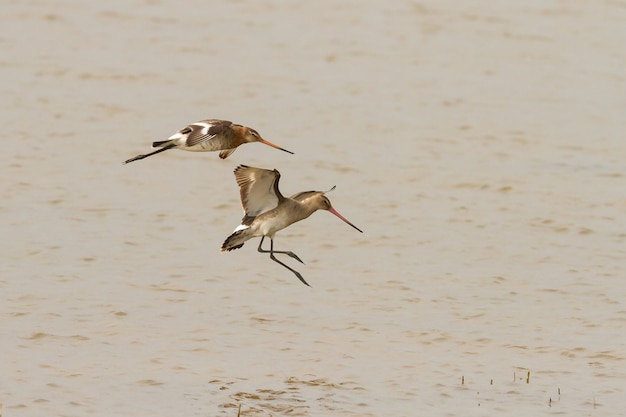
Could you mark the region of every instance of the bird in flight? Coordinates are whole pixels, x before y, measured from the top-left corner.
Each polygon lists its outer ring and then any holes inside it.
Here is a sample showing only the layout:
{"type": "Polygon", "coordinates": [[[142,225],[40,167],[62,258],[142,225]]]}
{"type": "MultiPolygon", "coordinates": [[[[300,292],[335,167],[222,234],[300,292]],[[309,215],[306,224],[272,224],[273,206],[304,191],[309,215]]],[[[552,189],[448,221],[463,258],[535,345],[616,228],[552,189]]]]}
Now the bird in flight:
{"type": "Polygon", "coordinates": [[[295,194],[290,197],[284,197],[280,191],[278,185],[281,174],[276,169],[270,170],[240,165],[234,171],[235,177],[240,189],[240,195],[243,208],[245,214],[240,224],[221,246],[221,251],[229,251],[242,247],[246,241],[254,237],[262,236],[257,251],[270,254],[270,258],[295,274],[302,283],[309,286],[300,273],[276,258],[274,254],[284,254],[304,263],[296,254],[290,251],[282,251],[274,250],[274,238],[276,233],[294,223],[307,218],[317,210],[327,210],[360,232],[364,233],[340,214],[333,208],[330,201],[325,194],[335,188],[325,192],[319,191],[306,191],[295,194]],[[266,236],[270,238],[270,250],[262,249],[262,244],[266,236]]]}
{"type": "Polygon", "coordinates": [[[151,156],[170,149],[178,149],[195,152],[220,151],[219,156],[221,159],[225,159],[235,151],[242,144],[254,142],[259,142],[280,150],[293,154],[294,153],[278,146],[262,138],[258,132],[251,128],[224,120],[213,119],[209,119],[193,123],[178,131],[166,140],[153,142],[151,147],[159,149],[149,153],[138,155],[125,161],[125,164],[151,156]]]}

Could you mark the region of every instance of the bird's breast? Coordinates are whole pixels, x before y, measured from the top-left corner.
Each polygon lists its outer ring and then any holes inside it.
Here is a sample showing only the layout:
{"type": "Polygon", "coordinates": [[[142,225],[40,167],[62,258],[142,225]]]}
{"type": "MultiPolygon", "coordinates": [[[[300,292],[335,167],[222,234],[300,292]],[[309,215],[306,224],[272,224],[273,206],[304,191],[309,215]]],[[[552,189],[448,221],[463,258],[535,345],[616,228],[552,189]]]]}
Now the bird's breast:
{"type": "Polygon", "coordinates": [[[303,210],[297,202],[288,199],[274,209],[264,213],[255,219],[256,224],[258,221],[258,226],[262,233],[267,236],[272,236],[277,232],[289,226],[294,223],[307,218],[311,213],[303,210]]]}

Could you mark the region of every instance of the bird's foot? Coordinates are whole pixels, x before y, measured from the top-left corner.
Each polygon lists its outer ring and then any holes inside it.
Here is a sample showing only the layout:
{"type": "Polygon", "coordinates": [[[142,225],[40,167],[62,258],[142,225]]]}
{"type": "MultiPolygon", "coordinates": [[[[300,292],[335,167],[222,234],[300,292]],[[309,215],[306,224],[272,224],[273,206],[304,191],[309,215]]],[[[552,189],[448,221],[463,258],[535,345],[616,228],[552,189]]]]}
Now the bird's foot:
{"type": "Polygon", "coordinates": [[[290,251],[288,251],[284,253],[291,257],[295,259],[301,263],[304,264],[304,262],[294,253],[290,251]]]}

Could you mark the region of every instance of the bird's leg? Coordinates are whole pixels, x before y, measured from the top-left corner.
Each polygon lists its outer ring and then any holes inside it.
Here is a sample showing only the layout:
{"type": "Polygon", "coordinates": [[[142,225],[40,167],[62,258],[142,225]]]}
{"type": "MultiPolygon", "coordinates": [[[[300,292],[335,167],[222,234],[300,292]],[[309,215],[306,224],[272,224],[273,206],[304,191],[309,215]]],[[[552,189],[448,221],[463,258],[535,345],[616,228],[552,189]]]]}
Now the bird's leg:
{"type": "Polygon", "coordinates": [[[138,160],[146,158],[146,157],[151,156],[170,149],[176,146],[172,144],[173,145],[166,146],[147,154],[137,155],[137,156],[127,160],[123,163],[125,164],[138,160]]]}
{"type": "MultiPolygon", "coordinates": [[[[295,259],[301,263],[304,264],[304,262],[294,253],[290,251],[275,251],[269,250],[271,251],[263,250],[261,246],[263,242],[265,236],[262,236],[262,238],[259,244],[258,248],[258,252],[265,253],[276,253],[285,254],[295,259]]],[[[271,241],[273,245],[273,240],[271,240],[271,241]]]]}
{"type": "Polygon", "coordinates": [[[264,250],[260,247],[264,239],[264,236],[263,236],[259,245],[258,250],[259,252],[264,253],[270,253],[270,259],[278,263],[292,272],[296,275],[301,282],[310,287],[310,286],[304,279],[300,273],[277,259],[274,255],[274,253],[285,253],[287,252],[282,252],[274,251],[273,248],[273,239],[270,238],[270,251],[264,250]]]}

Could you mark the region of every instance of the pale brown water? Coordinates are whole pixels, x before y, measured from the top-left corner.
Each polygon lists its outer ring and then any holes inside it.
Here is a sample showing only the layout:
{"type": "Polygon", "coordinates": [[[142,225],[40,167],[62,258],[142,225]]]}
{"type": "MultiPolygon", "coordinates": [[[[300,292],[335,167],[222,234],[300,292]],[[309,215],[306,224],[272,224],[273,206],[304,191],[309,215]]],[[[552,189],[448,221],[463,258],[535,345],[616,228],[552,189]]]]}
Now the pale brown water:
{"type": "Polygon", "coordinates": [[[3,233],[0,260],[0,400],[5,416],[237,416],[237,406],[249,416],[622,415],[626,405],[626,135],[626,3],[619,1],[441,1],[191,2],[184,6],[172,1],[61,2],[11,1],[3,4],[0,63],[3,137],[0,215],[3,233]],[[219,246],[241,219],[239,196],[231,170],[239,163],[281,170],[283,193],[338,187],[329,196],[338,210],[366,232],[362,235],[323,211],[277,235],[277,246],[297,252],[307,264],[295,265],[314,288],[304,287],[291,273],[256,252],[255,240],[233,253],[219,254],[219,246]],[[192,121],[220,117],[255,127],[267,139],[295,152],[293,156],[259,144],[245,145],[224,162],[214,153],[197,154],[172,151],[124,166],[120,163],[192,121]]]}

